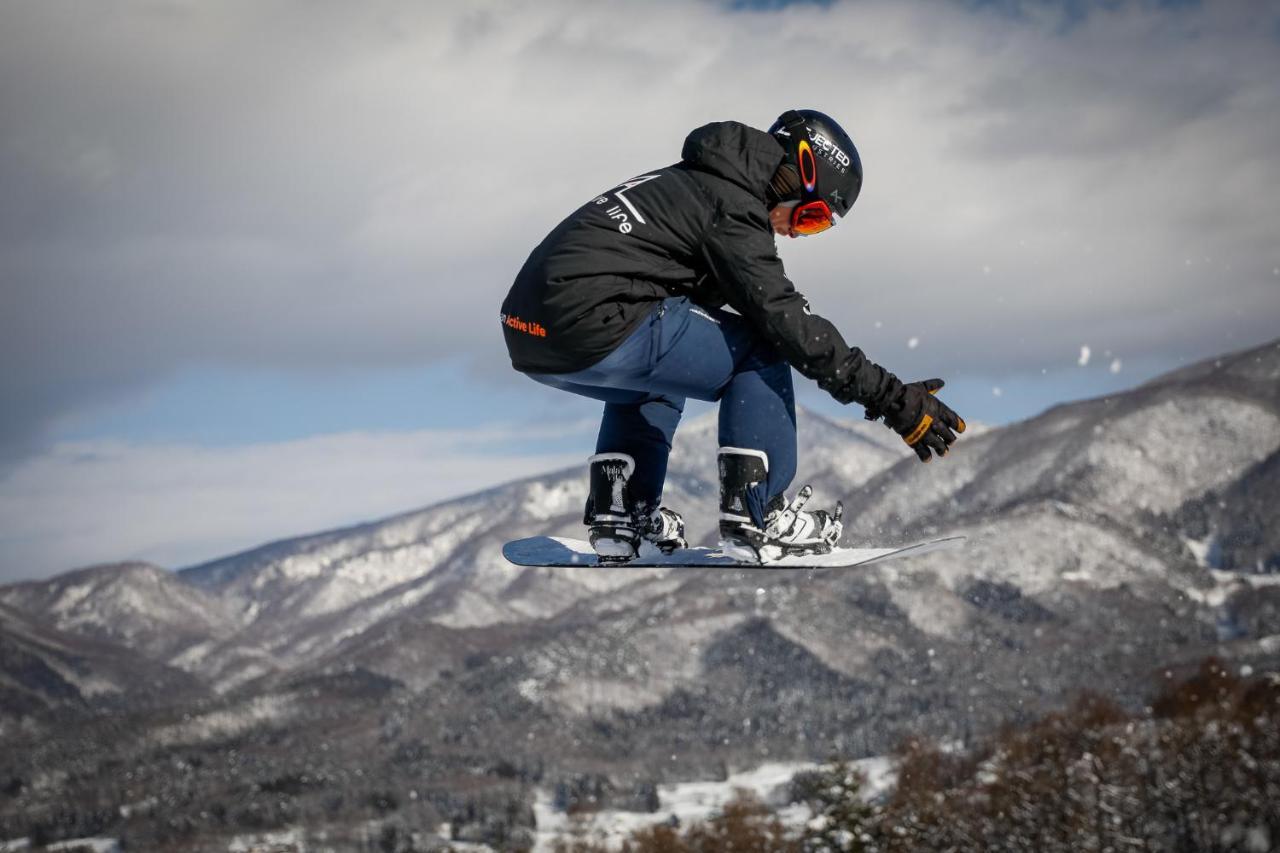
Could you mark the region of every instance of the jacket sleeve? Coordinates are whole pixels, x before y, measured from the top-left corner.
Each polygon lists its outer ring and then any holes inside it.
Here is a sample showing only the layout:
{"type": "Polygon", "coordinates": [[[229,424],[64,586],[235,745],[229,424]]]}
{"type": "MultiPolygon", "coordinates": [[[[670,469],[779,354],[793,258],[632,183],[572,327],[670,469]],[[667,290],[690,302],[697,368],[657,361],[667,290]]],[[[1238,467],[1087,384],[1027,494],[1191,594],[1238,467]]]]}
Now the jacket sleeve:
{"type": "Polygon", "coordinates": [[[811,379],[841,403],[857,402],[875,411],[883,407],[901,382],[891,373],[868,359],[858,348],[851,348],[830,321],[809,311],[808,303],[786,276],[768,222],[753,212],[722,210],[703,240],[702,251],[729,304],[755,325],[764,338],[777,349],[798,372],[811,379]]]}

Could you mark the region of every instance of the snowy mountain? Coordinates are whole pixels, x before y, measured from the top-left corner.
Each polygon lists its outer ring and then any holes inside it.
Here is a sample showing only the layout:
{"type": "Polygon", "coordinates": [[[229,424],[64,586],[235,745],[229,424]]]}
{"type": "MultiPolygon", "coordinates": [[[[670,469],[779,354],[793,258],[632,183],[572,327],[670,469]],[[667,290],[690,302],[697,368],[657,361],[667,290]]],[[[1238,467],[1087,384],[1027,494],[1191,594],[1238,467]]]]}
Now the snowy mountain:
{"type": "Polygon", "coordinates": [[[201,682],[171,664],[183,651],[212,637],[226,637],[234,628],[219,602],[182,581],[170,571],[140,562],[96,566],[71,572],[48,581],[20,583],[0,588],[0,709],[31,711],[45,707],[144,706],[181,697],[196,699],[207,692],[201,682]]]}
{"type": "Polygon", "coordinates": [[[220,600],[184,582],[172,572],[144,562],[100,565],[67,573],[48,581],[20,583],[0,588],[0,601],[22,614],[39,615],[44,625],[85,638],[125,646],[153,660],[166,661],[198,644],[230,636],[237,628],[220,600]]]}
{"type": "Polygon", "coordinates": [[[1002,513],[1018,505],[1055,501],[1127,521],[1175,512],[1184,504],[1237,482],[1280,447],[1280,349],[1274,344],[1204,363],[1154,380],[1128,393],[1055,407],[1036,418],[970,439],[963,439],[954,455],[939,466],[900,465],[882,473],[859,492],[856,507],[857,529],[866,535],[887,525],[939,524],[1002,513]]]}
{"type": "MultiPolygon", "coordinates": [[[[36,721],[62,688],[51,677],[32,678],[31,660],[62,673],[70,647],[113,649],[110,662],[81,654],[77,678],[115,678],[120,655],[131,655],[176,684],[170,710],[140,704],[132,716],[82,724],[102,734],[100,764],[179,749],[256,755],[261,762],[182,778],[205,796],[220,796],[226,778],[278,787],[277,778],[366,780],[415,792],[442,818],[524,789],[595,773],[614,781],[696,778],[770,761],[884,754],[906,732],[957,740],[1056,705],[1084,685],[1132,705],[1167,671],[1215,654],[1257,669],[1280,669],[1280,585],[1220,568],[1267,568],[1279,561],[1274,520],[1280,447],[1280,342],[1184,369],[1113,397],[1062,405],[1028,421],[964,436],[947,459],[924,466],[880,424],[838,422],[802,411],[800,482],[847,503],[848,541],[885,543],[955,532],[969,537],[967,549],[847,572],[686,572],[666,570],[519,570],[500,558],[501,542],[518,536],[580,533],[585,466],[527,479],[375,523],[283,541],[172,574],[147,566],[102,567],[0,590],[0,719],[36,721]]],[[[709,417],[682,426],[673,455],[666,502],[685,511],[694,540],[712,536],[715,504],[715,421],[709,417]]],[[[75,751],[52,729],[43,747],[14,749],[8,773],[75,751]]],[[[319,803],[330,783],[289,783],[297,803],[319,803]]]]}
{"type": "Polygon", "coordinates": [[[194,699],[206,693],[198,681],[136,651],[109,641],[94,640],[53,628],[19,609],[0,603],[0,742],[9,732],[6,724],[43,717],[51,711],[97,708],[133,708],[148,707],[182,698],[194,699]]]}

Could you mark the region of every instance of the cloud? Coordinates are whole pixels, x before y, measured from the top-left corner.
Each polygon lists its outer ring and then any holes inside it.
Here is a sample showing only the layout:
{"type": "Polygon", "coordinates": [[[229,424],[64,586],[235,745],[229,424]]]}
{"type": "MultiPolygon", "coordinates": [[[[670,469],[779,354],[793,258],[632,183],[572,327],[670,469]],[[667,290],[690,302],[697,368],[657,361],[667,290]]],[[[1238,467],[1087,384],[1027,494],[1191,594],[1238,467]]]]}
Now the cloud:
{"type": "Polygon", "coordinates": [[[534,452],[529,443],[595,430],[595,423],[563,424],[542,434],[526,426],[517,431],[498,428],[394,433],[342,433],[288,442],[217,448],[183,445],[134,445],[111,441],[64,442],[19,465],[0,485],[0,582],[45,575],[91,563],[129,559],[149,560],[170,567],[187,565],[276,539],[388,515],[536,473],[584,462],[584,453],[534,452]],[[526,448],[522,453],[509,453],[513,445],[526,448]]]}
{"type": "Polygon", "coordinates": [[[495,311],[524,256],[567,211],[625,177],[676,159],[685,132],[711,119],[736,118],[763,127],[787,106],[815,106],[842,119],[859,145],[867,170],[866,189],[848,221],[822,239],[786,242],[781,249],[796,284],[857,343],[901,374],[1013,374],[1058,362],[1082,337],[1146,361],[1203,355],[1268,338],[1280,313],[1275,234],[1280,232],[1280,154],[1280,57],[1269,22],[1253,3],[1167,9],[1148,4],[1100,4],[1072,22],[926,2],[865,2],[747,12],[712,3],[541,2],[310,4],[123,2],[102,8],[54,0],[0,10],[0,189],[0,364],[0,460],[37,452],[50,427],[77,412],[142,390],[189,366],[312,371],[414,366],[462,355],[480,382],[509,377],[495,311]]]}

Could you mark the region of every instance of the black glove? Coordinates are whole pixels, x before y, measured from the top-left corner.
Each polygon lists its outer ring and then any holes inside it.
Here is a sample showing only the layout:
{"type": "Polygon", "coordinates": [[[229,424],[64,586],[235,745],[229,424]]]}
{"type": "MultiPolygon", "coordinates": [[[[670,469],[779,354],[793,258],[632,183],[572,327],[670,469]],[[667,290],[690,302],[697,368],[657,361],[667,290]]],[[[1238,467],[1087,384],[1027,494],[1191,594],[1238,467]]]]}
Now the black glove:
{"type": "Polygon", "coordinates": [[[912,447],[922,462],[929,462],[932,454],[944,456],[958,433],[965,432],[965,422],[951,409],[933,395],[944,386],[943,380],[936,378],[913,383],[903,384],[882,408],[867,408],[867,418],[873,420],[883,415],[886,425],[902,436],[905,442],[912,447]]]}

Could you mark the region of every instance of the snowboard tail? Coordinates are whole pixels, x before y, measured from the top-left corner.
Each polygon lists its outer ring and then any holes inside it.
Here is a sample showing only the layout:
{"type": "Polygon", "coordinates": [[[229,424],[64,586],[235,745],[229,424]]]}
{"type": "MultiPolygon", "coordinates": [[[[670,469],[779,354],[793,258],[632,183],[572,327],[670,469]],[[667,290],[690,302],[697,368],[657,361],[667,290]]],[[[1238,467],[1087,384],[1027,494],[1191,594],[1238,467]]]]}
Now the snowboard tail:
{"type": "Polygon", "coordinates": [[[801,569],[846,568],[959,547],[965,539],[961,536],[940,538],[895,548],[837,548],[827,553],[788,556],[766,563],[747,562],[733,559],[716,548],[699,547],[680,549],[667,554],[655,551],[624,563],[601,562],[588,541],[570,538],[540,536],[511,541],[503,546],[503,556],[513,564],[526,567],[595,567],[616,569],[639,568],[734,569],[778,570],[801,569]]]}

